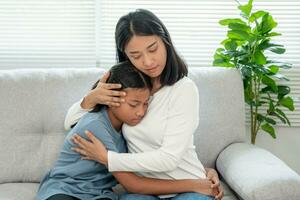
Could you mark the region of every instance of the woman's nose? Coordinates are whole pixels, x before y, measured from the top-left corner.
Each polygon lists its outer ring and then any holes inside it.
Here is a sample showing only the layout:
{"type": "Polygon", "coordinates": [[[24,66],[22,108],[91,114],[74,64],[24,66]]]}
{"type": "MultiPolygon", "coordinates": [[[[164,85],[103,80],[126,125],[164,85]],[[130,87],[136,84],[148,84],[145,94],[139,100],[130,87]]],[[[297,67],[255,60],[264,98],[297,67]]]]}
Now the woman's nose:
{"type": "Polygon", "coordinates": [[[146,54],[144,56],[143,64],[148,67],[152,67],[153,63],[153,59],[150,55],[146,54]]]}

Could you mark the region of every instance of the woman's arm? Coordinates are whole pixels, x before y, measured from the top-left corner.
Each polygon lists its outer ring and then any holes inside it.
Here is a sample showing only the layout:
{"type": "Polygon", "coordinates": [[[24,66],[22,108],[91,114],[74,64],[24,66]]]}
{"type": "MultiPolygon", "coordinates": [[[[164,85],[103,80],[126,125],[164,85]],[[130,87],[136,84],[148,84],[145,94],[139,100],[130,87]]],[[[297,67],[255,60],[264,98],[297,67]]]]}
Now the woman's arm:
{"type": "Polygon", "coordinates": [[[166,118],[166,125],[165,130],[160,134],[163,134],[162,144],[159,148],[152,151],[137,153],[125,153],[119,154],[108,150],[107,160],[108,158],[108,167],[110,172],[117,171],[146,172],[161,172],[172,171],[177,168],[182,159],[183,156],[187,151],[193,140],[193,135],[199,123],[199,94],[196,85],[190,80],[185,80],[179,85],[173,86],[168,102],[168,115],[166,118]]]}
{"type": "Polygon", "coordinates": [[[97,145],[88,142],[78,136],[77,139],[78,144],[84,143],[82,151],[87,151],[83,148],[90,148],[88,156],[103,164],[107,164],[110,172],[117,171],[144,172],[158,172],[171,171],[175,169],[181,161],[182,157],[187,150],[193,138],[193,134],[198,125],[199,117],[199,103],[198,90],[193,82],[185,82],[182,86],[173,90],[170,102],[169,101],[170,111],[168,117],[166,130],[164,133],[163,141],[161,147],[156,150],[142,153],[118,153],[111,151],[106,151],[106,149],[101,147],[101,142],[97,142],[97,145]]]}
{"type": "Polygon", "coordinates": [[[85,109],[81,107],[80,103],[84,100],[82,99],[72,105],[69,109],[67,113],[65,118],[64,125],[65,129],[68,130],[75,124],[76,124],[83,115],[89,111],[91,110],[89,109],[85,109]]]}
{"type": "Polygon", "coordinates": [[[133,173],[127,172],[113,172],[114,177],[118,180],[121,185],[123,185],[126,190],[131,193],[143,194],[154,195],[159,195],[176,193],[191,192],[195,192],[211,196],[217,196],[218,192],[217,188],[212,188],[212,182],[207,179],[198,179],[192,180],[194,179],[178,180],[166,180],[150,178],[142,177],[138,176],[133,173]]]}
{"type": "MultiPolygon", "coordinates": [[[[213,168],[206,168],[208,179],[188,180],[164,180],[156,179],[141,177],[129,172],[113,172],[113,174],[116,178],[126,189],[128,191],[132,193],[147,194],[165,194],[185,192],[196,192],[208,195],[212,195],[218,200],[222,198],[224,193],[222,188],[219,183],[218,173],[213,168]]],[[[90,141],[88,141],[77,135],[73,136],[73,143],[80,145],[72,150],[76,151],[81,154],[83,159],[98,161],[99,162],[98,154],[95,152],[103,151],[107,151],[106,148],[101,141],[94,136],[91,132],[87,131],[86,130],[86,134],[90,141]]]]}
{"type": "Polygon", "coordinates": [[[66,130],[69,130],[73,125],[77,123],[82,116],[87,112],[91,110],[94,106],[98,104],[102,104],[114,106],[119,106],[119,102],[124,101],[119,97],[127,95],[126,94],[125,92],[114,91],[113,89],[117,89],[121,87],[121,85],[119,84],[109,84],[105,83],[107,80],[109,76],[109,72],[107,72],[98,82],[96,86],[91,90],[89,91],[87,95],[79,101],[72,105],[69,109],[65,118],[64,126],[66,130]]]}

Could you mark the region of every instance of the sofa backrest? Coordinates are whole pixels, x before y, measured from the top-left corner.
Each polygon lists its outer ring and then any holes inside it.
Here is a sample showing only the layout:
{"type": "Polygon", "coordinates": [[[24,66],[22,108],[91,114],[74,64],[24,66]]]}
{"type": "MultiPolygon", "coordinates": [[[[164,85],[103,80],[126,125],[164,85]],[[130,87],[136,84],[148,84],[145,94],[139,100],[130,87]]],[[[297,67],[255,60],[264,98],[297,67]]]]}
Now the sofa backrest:
{"type": "Polygon", "coordinates": [[[64,128],[64,120],[66,112],[70,106],[84,96],[103,72],[104,70],[94,69],[49,69],[45,70],[41,69],[15,70],[0,70],[0,156],[0,183],[7,182],[16,182],[20,181],[31,182],[38,182],[54,163],[57,157],[64,138],[67,132],[64,128]]]}
{"type": "MultiPolygon", "coordinates": [[[[43,176],[53,165],[58,155],[62,143],[67,131],[64,130],[64,119],[68,108],[86,94],[96,80],[103,75],[104,69],[89,68],[87,69],[38,69],[16,70],[0,70],[0,163],[0,183],[9,182],[38,182],[43,176]]],[[[215,161],[220,151],[229,144],[234,142],[243,141],[245,136],[244,115],[244,108],[242,86],[239,74],[236,70],[210,67],[208,68],[190,68],[190,72],[189,76],[194,80],[198,87],[200,96],[200,123],[195,135],[195,142],[199,158],[205,166],[214,166],[215,161]]]]}
{"type": "Polygon", "coordinates": [[[231,143],[240,142],[246,142],[244,97],[243,90],[243,85],[240,73],[235,68],[207,67],[200,67],[198,68],[189,68],[189,76],[197,85],[199,92],[199,113],[200,117],[199,121],[199,125],[194,135],[194,141],[196,146],[196,150],[199,158],[205,167],[215,167],[215,162],[220,152],[231,143]]]}

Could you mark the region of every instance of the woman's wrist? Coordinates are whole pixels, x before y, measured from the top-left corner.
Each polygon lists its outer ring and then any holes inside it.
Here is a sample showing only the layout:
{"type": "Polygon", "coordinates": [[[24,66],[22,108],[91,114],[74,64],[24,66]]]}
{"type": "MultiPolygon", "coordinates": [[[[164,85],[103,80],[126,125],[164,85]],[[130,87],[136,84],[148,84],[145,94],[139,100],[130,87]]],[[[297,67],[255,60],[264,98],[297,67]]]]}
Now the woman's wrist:
{"type": "Polygon", "coordinates": [[[200,189],[201,191],[202,187],[201,180],[197,179],[190,180],[191,182],[190,186],[191,184],[191,189],[192,191],[190,192],[199,192],[200,189]]]}
{"type": "Polygon", "coordinates": [[[102,155],[97,154],[99,155],[98,160],[98,162],[107,166],[108,166],[108,151],[107,150],[104,152],[100,154],[102,155]]]}
{"type": "Polygon", "coordinates": [[[80,105],[82,107],[80,108],[87,109],[91,109],[95,106],[90,100],[89,96],[87,94],[83,99],[80,105]]]}

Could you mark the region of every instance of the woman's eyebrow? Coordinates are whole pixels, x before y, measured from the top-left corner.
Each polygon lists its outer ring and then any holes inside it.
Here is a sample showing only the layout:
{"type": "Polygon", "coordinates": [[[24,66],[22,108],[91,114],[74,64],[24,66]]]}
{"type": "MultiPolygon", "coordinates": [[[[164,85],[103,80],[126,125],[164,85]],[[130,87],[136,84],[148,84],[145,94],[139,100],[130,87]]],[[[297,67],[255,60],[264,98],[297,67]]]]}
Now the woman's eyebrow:
{"type": "Polygon", "coordinates": [[[156,41],[154,42],[147,47],[147,49],[151,48],[153,46],[158,42],[156,41]]]}
{"type": "MultiPolygon", "coordinates": [[[[150,44],[147,48],[148,49],[155,45],[156,43],[157,45],[157,41],[154,41],[154,42],[150,44]]],[[[133,54],[137,54],[141,52],[137,51],[131,51],[128,53],[133,54]]]]}

